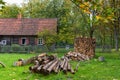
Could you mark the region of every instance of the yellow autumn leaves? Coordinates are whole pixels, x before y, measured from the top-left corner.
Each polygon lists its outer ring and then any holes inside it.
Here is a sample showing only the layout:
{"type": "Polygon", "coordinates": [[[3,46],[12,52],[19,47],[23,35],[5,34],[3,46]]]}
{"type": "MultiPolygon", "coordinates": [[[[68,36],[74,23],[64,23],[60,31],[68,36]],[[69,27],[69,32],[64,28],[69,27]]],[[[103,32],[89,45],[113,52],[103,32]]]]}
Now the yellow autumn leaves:
{"type": "Polygon", "coordinates": [[[103,11],[105,10],[101,8],[103,7],[101,7],[102,5],[102,0],[98,3],[92,3],[88,1],[86,3],[85,1],[80,3],[80,6],[79,6],[82,11],[86,14],[92,14],[90,10],[95,10],[99,11],[99,13],[95,15],[94,16],[97,21],[99,21],[99,20],[103,22],[108,23],[109,21],[113,21],[114,13],[109,14],[105,15],[104,15],[103,11]]]}
{"type": "Polygon", "coordinates": [[[96,18],[97,20],[101,19],[101,17],[97,15],[96,18]]]}
{"type": "Polygon", "coordinates": [[[114,21],[114,17],[113,19],[114,15],[113,13],[110,15],[104,16],[100,15],[102,16],[98,15],[95,16],[96,19],[104,22],[104,23],[108,23],[110,21],[114,21]]]}
{"type": "Polygon", "coordinates": [[[90,6],[89,2],[85,2],[82,4],[80,4],[79,8],[80,6],[81,10],[83,10],[84,13],[90,14],[91,13],[89,9],[90,7],[90,6]]]}

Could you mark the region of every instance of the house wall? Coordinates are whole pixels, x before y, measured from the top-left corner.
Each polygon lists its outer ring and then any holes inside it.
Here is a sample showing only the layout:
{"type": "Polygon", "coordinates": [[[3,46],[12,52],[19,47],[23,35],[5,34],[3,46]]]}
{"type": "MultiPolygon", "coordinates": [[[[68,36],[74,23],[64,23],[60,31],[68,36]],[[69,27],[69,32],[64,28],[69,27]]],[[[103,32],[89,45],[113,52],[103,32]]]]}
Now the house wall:
{"type": "MultiPolygon", "coordinates": [[[[0,42],[3,42],[1,41],[6,40],[6,44],[7,42],[6,46],[7,45],[17,44],[22,45],[22,39],[25,38],[26,40],[26,44],[24,45],[37,45],[37,41],[38,41],[36,37],[37,36],[1,36],[0,38],[0,42]]],[[[2,45],[1,43],[0,45],[2,45]]]]}
{"type": "Polygon", "coordinates": [[[6,44],[3,45],[10,45],[11,44],[10,40],[11,42],[11,38],[8,36],[9,37],[1,36],[0,39],[0,45],[2,45],[4,40],[5,42],[6,40],[6,44]]]}

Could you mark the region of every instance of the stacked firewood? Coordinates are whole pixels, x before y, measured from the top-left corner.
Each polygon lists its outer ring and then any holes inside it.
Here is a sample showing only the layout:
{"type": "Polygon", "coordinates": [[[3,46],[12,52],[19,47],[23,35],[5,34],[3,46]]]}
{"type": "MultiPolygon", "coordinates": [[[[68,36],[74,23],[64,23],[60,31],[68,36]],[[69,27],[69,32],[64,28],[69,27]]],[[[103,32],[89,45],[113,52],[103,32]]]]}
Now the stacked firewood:
{"type": "MultiPolygon", "coordinates": [[[[39,60],[40,61],[45,58],[46,58],[47,54],[45,53],[40,53],[42,54],[26,59],[28,60],[21,59],[23,58],[17,59],[19,60],[15,62],[14,61],[13,66],[22,66],[30,64],[32,64],[36,61],[34,60],[39,60]]],[[[52,56],[51,58],[53,58],[52,56]]]]}
{"type": "Polygon", "coordinates": [[[78,37],[80,38],[76,38],[74,44],[74,51],[77,52],[82,53],[80,54],[88,55],[90,59],[91,58],[95,56],[95,41],[96,43],[95,39],[84,37],[78,37]]]}
{"type": "Polygon", "coordinates": [[[60,59],[53,55],[47,56],[49,55],[45,55],[41,57],[37,56],[39,57],[36,59],[35,58],[34,65],[29,67],[29,70],[32,72],[39,73],[48,74],[52,72],[57,73],[62,70],[65,74],[66,73],[69,71],[72,73],[74,73],[74,71],[70,65],[69,61],[67,57],[64,57],[60,59]]]}
{"type": "Polygon", "coordinates": [[[82,54],[78,52],[73,52],[71,51],[66,54],[65,55],[68,59],[80,61],[90,60],[89,56],[84,54],[82,54]]]}

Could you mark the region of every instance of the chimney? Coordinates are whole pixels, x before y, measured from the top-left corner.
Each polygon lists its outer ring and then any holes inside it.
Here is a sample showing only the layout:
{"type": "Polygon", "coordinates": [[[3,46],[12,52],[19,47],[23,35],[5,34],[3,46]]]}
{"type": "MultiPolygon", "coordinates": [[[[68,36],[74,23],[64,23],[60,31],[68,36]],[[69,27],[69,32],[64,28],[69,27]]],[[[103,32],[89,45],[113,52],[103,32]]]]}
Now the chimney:
{"type": "Polygon", "coordinates": [[[20,12],[17,16],[17,19],[21,19],[22,18],[22,14],[20,12]]]}

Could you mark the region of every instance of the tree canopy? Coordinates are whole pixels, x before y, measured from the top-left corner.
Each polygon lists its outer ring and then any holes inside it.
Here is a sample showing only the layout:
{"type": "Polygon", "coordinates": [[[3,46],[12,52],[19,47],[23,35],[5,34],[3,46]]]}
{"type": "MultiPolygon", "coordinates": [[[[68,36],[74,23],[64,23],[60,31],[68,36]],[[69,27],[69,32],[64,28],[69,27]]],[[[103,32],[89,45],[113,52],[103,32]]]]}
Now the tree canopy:
{"type": "MultiPolygon", "coordinates": [[[[81,36],[94,37],[96,37],[97,40],[102,40],[97,42],[99,42],[99,44],[103,44],[105,40],[104,39],[108,40],[109,37],[111,37],[109,40],[110,43],[108,44],[114,45],[114,42],[118,40],[119,38],[118,34],[119,35],[120,34],[119,30],[120,28],[119,24],[120,14],[120,5],[118,0],[28,0],[28,2],[24,2],[21,7],[14,5],[3,5],[6,4],[2,1],[4,0],[1,0],[0,3],[1,4],[5,7],[1,9],[0,16],[2,18],[10,18],[14,17],[14,18],[20,13],[22,14],[23,18],[56,18],[58,19],[57,34],[59,37],[59,38],[58,42],[73,43],[74,38],[81,36]],[[110,36],[108,37],[106,39],[106,36],[110,36]],[[118,36],[115,38],[113,37],[118,36]]],[[[46,30],[45,32],[47,33],[46,30]]],[[[105,43],[107,43],[106,41],[105,43]]],[[[118,42],[117,44],[119,44],[118,42]]]]}

